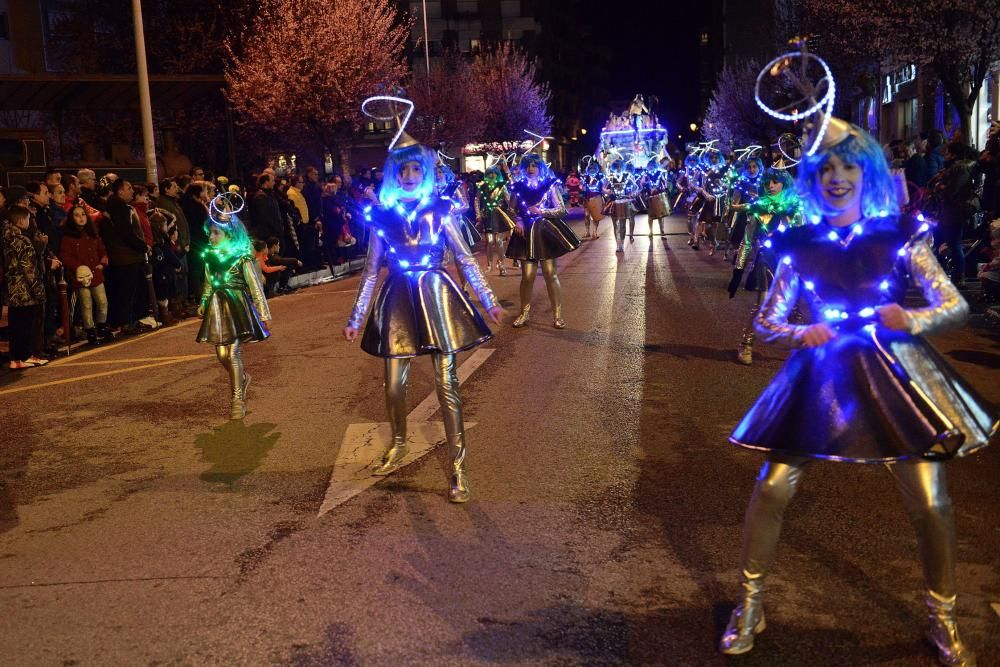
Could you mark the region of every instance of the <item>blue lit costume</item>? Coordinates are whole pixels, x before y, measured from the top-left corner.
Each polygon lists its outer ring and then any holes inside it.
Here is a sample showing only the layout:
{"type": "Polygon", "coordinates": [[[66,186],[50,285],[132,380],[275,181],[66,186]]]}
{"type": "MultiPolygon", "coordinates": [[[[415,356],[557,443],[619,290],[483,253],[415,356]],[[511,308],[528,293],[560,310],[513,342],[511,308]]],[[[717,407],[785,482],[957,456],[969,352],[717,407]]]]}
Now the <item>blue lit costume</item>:
{"type": "Polygon", "coordinates": [[[913,457],[942,458],[967,454],[985,445],[996,428],[997,414],[925,340],[923,335],[961,324],[969,312],[967,304],[943,273],[928,244],[926,227],[912,217],[865,219],[855,228],[837,229],[824,224],[804,225],[773,237],[775,250],[781,258],[773,287],[756,319],[756,329],[766,340],[796,346],[806,326],[790,324],[787,319],[801,296],[815,321],[827,321],[840,335],[822,347],[796,350],[731,435],[732,442],[746,447],[809,457],[866,462],[889,462],[913,457]],[[920,289],[930,306],[908,311],[912,324],[909,332],[893,332],[876,324],[875,308],[886,303],[901,303],[910,284],[920,289]]]}
{"type": "Polygon", "coordinates": [[[599,239],[598,226],[604,215],[604,177],[598,164],[595,159],[589,163],[586,168],[581,171],[581,176],[585,206],[584,205],[585,217],[585,239],[599,239]],[[593,231],[590,230],[593,225],[593,231]]]}
{"type": "Polygon", "coordinates": [[[506,238],[513,228],[514,224],[511,216],[507,211],[507,188],[508,180],[505,172],[495,166],[488,168],[482,180],[476,184],[477,193],[474,201],[475,217],[479,221],[486,238],[487,272],[495,265],[501,276],[507,275],[504,263],[504,246],[506,238]]]}
{"type": "Polygon", "coordinates": [[[665,234],[664,219],[671,214],[670,202],[668,198],[669,190],[668,172],[666,168],[662,168],[652,159],[644,180],[644,185],[647,195],[647,214],[649,227],[648,232],[650,238],[653,234],[653,220],[658,221],[661,236],[665,234]]]}
{"type": "Polygon", "coordinates": [[[623,252],[626,233],[626,220],[633,219],[634,215],[634,201],[637,191],[637,185],[633,178],[627,173],[622,160],[617,160],[610,165],[608,172],[608,177],[605,183],[605,193],[611,202],[611,211],[612,225],[617,247],[617,252],[623,252]]]}
{"type": "Polygon", "coordinates": [[[434,366],[436,388],[451,456],[449,501],[461,503],[471,498],[464,465],[466,454],[462,400],[457,376],[456,353],[479,345],[493,337],[488,325],[446,269],[448,250],[452,252],[459,267],[487,311],[499,305],[467,245],[453,201],[434,194],[434,156],[427,150],[408,137],[387,158],[379,207],[366,212],[372,229],[366,262],[347,327],[358,331],[371,305],[360,346],[367,353],[385,359],[385,400],[393,438],[374,474],[387,475],[399,468],[407,454],[406,396],[411,358],[430,354],[434,366]],[[411,191],[403,188],[403,169],[420,173],[423,181],[411,191]],[[389,270],[385,280],[375,289],[383,262],[389,270]]]}
{"type": "Polygon", "coordinates": [[[522,276],[519,288],[521,303],[521,312],[511,325],[518,329],[525,326],[530,319],[531,297],[538,267],[541,267],[552,309],[553,326],[559,330],[566,327],[562,314],[561,290],[555,259],[578,248],[581,242],[563,218],[567,214],[558,186],[558,179],[554,178],[542,159],[538,155],[527,153],[520,160],[524,164],[525,180],[515,182],[511,188],[511,205],[517,217],[517,226],[508,244],[506,257],[521,261],[522,276]],[[536,172],[534,179],[528,176],[528,165],[534,165],[536,172]]]}

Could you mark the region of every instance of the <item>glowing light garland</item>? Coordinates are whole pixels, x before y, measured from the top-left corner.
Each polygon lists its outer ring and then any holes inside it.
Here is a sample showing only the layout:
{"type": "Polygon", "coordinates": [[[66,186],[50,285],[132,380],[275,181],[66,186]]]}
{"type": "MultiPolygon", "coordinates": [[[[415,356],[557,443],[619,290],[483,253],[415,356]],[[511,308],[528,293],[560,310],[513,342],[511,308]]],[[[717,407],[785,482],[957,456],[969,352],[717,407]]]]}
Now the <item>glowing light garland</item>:
{"type": "Polygon", "coordinates": [[[755,101],[762,110],[773,117],[790,122],[804,120],[821,112],[820,126],[811,145],[806,151],[806,155],[811,156],[818,150],[829,126],[836,95],[836,87],[832,71],[823,59],[804,50],[786,53],[768,62],[757,76],[754,92],[755,101]],[[766,74],[773,77],[782,74],[792,78],[796,86],[811,101],[811,106],[800,112],[785,113],[785,109],[794,108],[797,103],[787,105],[781,109],[773,109],[764,102],[761,96],[761,84],[766,74]],[[800,80],[790,71],[793,58],[801,58],[803,74],[809,61],[815,61],[822,67],[824,75],[815,85],[800,80]],[[817,101],[815,95],[826,83],[826,93],[817,101]]]}

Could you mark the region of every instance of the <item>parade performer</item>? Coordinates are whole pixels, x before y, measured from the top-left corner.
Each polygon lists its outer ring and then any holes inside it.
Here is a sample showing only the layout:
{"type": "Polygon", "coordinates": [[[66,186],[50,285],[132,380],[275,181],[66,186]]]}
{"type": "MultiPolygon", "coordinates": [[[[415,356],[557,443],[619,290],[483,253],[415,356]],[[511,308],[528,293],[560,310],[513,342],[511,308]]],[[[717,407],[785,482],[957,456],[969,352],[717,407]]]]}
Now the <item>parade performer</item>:
{"type": "Polygon", "coordinates": [[[598,160],[591,160],[582,171],[582,181],[583,187],[585,219],[584,217],[585,233],[584,239],[596,240],[601,237],[598,232],[599,223],[604,217],[604,179],[598,160]]]}
{"type": "Polygon", "coordinates": [[[730,186],[730,213],[731,217],[729,240],[729,247],[738,249],[744,238],[748,216],[747,207],[758,199],[761,188],[761,178],[764,172],[763,161],[758,157],[747,157],[737,169],[735,177],[730,186]]]}
{"type": "Polygon", "coordinates": [[[761,179],[757,198],[749,205],[739,204],[738,214],[745,213],[744,237],[737,250],[729,290],[730,298],[734,298],[745,273],[749,273],[747,288],[756,290],[756,300],[742,333],[736,360],[745,365],[751,365],[754,339],[754,323],[765,294],[772,283],[777,266],[772,237],[802,224],[803,220],[801,200],[795,190],[791,175],[786,170],[770,168],[761,179]]]}
{"type": "Polygon", "coordinates": [[[625,162],[624,168],[625,176],[630,190],[632,194],[631,204],[628,210],[628,235],[630,242],[634,242],[634,234],[636,223],[637,208],[636,201],[640,198],[641,192],[640,173],[634,162],[630,160],[625,162]]]}
{"type": "Polygon", "coordinates": [[[504,260],[504,246],[514,226],[513,220],[507,209],[508,204],[507,177],[504,171],[496,166],[491,166],[486,171],[481,181],[477,183],[477,195],[474,201],[476,218],[486,238],[487,271],[492,270],[494,263],[501,276],[507,275],[504,260]]]}
{"type": "Polygon", "coordinates": [[[264,282],[246,229],[238,216],[244,207],[244,199],[238,194],[224,193],[211,200],[205,230],[208,237],[208,247],[201,252],[205,270],[205,279],[198,313],[203,319],[196,341],[215,345],[217,358],[229,376],[231,399],[231,419],[242,419],[247,413],[247,392],[251,377],[245,370],[242,358],[242,344],[266,340],[270,335],[267,325],[271,316],[264,288],[264,282]]]}
{"type": "Polygon", "coordinates": [[[688,237],[687,245],[695,250],[699,250],[697,222],[706,203],[705,199],[701,193],[701,187],[704,174],[701,157],[692,152],[685,157],[683,169],[678,182],[680,190],[675,207],[682,204],[686,210],[688,237]]]}
{"type": "MultiPolygon", "coordinates": [[[[492,321],[499,324],[504,313],[463,238],[452,205],[435,194],[435,154],[404,134],[401,127],[387,157],[378,205],[364,213],[372,228],[366,261],[353,309],[342,335],[350,342],[356,341],[363,322],[367,320],[361,340],[362,351],[385,360],[385,402],[391,426],[391,442],[373,473],[386,476],[400,467],[407,453],[406,397],[411,359],[429,354],[433,362],[437,395],[441,406],[451,458],[449,500],[459,504],[469,500],[470,492],[465,470],[466,448],[461,396],[456,370],[456,352],[473,348],[493,337],[485,321],[446,270],[446,250],[450,250],[492,321]],[[379,285],[378,278],[383,261],[389,273],[379,285]]],[[[365,101],[387,101],[413,106],[407,99],[383,96],[365,101]]],[[[393,118],[394,113],[373,116],[382,119],[393,118]]]]}
{"type": "MultiPolygon", "coordinates": [[[[450,167],[442,162],[438,162],[435,169],[435,192],[442,200],[451,202],[455,222],[467,246],[472,249],[483,237],[476,228],[468,219],[466,215],[471,208],[464,190],[461,180],[457,179],[450,167]]],[[[455,267],[457,271],[460,285],[464,292],[466,288],[466,279],[455,257],[455,267]]]]}
{"type": "Polygon", "coordinates": [[[710,247],[709,255],[713,255],[718,247],[717,234],[718,226],[724,215],[727,204],[726,197],[725,177],[728,167],[721,152],[716,149],[709,149],[704,156],[704,176],[699,187],[699,196],[705,202],[700,208],[700,213],[695,234],[695,242],[691,248],[698,250],[698,240],[704,238],[710,247]]]}
{"type": "Polygon", "coordinates": [[[540,263],[552,309],[554,327],[561,330],[566,326],[562,314],[561,290],[556,263],[557,258],[579,247],[580,241],[563,219],[566,212],[559,189],[559,184],[542,158],[534,153],[527,153],[519,160],[525,179],[512,185],[511,201],[516,217],[516,227],[507,247],[507,257],[521,261],[522,276],[520,286],[521,312],[512,325],[519,328],[529,323],[532,291],[538,268],[540,263]]]}
{"type": "Polygon", "coordinates": [[[669,191],[668,172],[670,159],[663,156],[658,166],[656,160],[650,160],[645,179],[645,186],[648,197],[647,201],[648,235],[651,239],[653,235],[653,224],[654,220],[658,222],[661,236],[666,234],[664,227],[664,219],[671,214],[670,203],[668,197],[669,191]]]}
{"type": "Polygon", "coordinates": [[[626,232],[626,221],[632,216],[634,207],[635,186],[634,182],[626,172],[624,161],[619,159],[611,163],[608,170],[608,177],[605,183],[605,193],[611,203],[611,211],[612,225],[617,247],[616,252],[624,252],[624,243],[626,232]]]}
{"type": "MultiPolygon", "coordinates": [[[[780,257],[777,274],[756,322],[759,333],[770,341],[789,343],[795,351],[729,437],[734,444],[768,453],[746,513],[741,563],[743,596],[731,616],[718,648],[725,654],[741,654],[753,649],[754,635],[765,629],[763,594],[786,509],[812,459],[884,464],[894,479],[915,528],[927,588],[925,598],[931,638],[943,665],[972,667],[976,657],[960,638],[956,621],[955,528],[944,463],[986,446],[998,427],[998,410],[984,402],[926,340],[925,336],[963,323],[970,309],[934,257],[928,243],[931,224],[899,212],[895,185],[879,143],[860,128],[830,116],[832,96],[823,118],[810,126],[815,138],[799,164],[798,183],[810,222],[775,237],[774,248],[780,257]],[[793,306],[800,298],[807,303],[815,324],[795,325],[788,320],[793,306]],[[919,288],[928,306],[905,309],[902,304],[907,288],[919,288]]],[[[796,52],[770,62],[762,73],[780,74],[786,66],[805,71],[795,63],[796,52]]]]}

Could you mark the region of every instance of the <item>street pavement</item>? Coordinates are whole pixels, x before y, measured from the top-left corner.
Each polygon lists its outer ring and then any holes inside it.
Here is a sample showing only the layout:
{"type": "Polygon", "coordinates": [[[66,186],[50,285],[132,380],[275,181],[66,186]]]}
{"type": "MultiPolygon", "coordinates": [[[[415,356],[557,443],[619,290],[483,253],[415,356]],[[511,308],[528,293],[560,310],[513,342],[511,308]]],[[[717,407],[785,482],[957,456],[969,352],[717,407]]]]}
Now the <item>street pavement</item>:
{"type": "MultiPolygon", "coordinates": [[[[518,309],[518,272],[489,278],[510,315],[481,353],[459,355],[468,376],[463,383],[473,500],[464,507],[447,503],[447,449],[441,445],[386,479],[375,480],[359,469],[385,433],[381,362],[344,341],[340,333],[355,295],[356,277],[274,299],[273,338],[246,349],[251,412],[243,422],[229,422],[226,382],[209,346],[195,344],[194,321],[16,375],[2,375],[0,427],[0,665],[615,665],[934,665],[933,653],[922,637],[921,574],[913,536],[890,476],[881,466],[815,463],[789,511],[767,597],[768,626],[751,654],[729,661],[714,650],[738,589],[737,566],[742,516],[763,456],[727,445],[727,433],[780,366],[787,353],[761,344],[752,367],[735,364],[735,349],[754,295],[727,296],[727,263],[686,247],[682,219],[671,219],[668,236],[648,238],[642,216],[636,238],[617,257],[607,220],[600,238],[559,261],[567,329],[554,330],[541,276],[535,288],[533,320],[525,330],[508,326],[518,309]]],[[[999,453],[996,447],[948,466],[959,532],[959,607],[964,637],[978,652],[981,666],[1000,665],[1000,592],[999,453]]],[[[934,342],[983,394],[999,403],[1000,334],[975,322],[934,342]]],[[[410,375],[411,434],[432,442],[440,429],[429,362],[418,358],[410,375]]]]}

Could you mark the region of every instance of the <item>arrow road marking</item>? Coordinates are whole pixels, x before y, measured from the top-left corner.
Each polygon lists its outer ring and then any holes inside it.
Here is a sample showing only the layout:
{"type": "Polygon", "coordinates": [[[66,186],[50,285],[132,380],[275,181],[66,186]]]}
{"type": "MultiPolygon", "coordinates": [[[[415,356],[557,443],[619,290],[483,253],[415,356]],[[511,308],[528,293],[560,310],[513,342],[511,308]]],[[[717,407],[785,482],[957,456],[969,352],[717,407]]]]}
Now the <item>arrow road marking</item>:
{"type": "MultiPolygon", "coordinates": [[[[372,465],[384,451],[392,436],[389,423],[360,423],[349,425],[342,441],[323,502],[317,512],[320,517],[378,482],[382,478],[371,475],[372,465]]],[[[409,465],[424,456],[445,439],[444,423],[427,421],[439,410],[436,392],[432,392],[407,415],[407,444],[410,450],[403,465],[409,465]]],[[[457,374],[460,385],[494,353],[496,349],[485,349],[479,348],[459,367],[457,374]]],[[[466,431],[475,426],[475,422],[465,422],[466,431]]]]}

